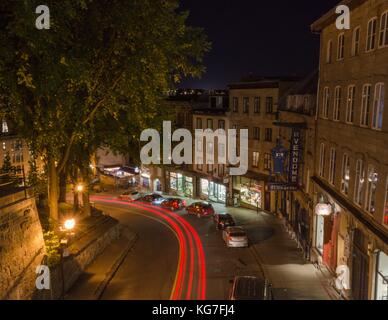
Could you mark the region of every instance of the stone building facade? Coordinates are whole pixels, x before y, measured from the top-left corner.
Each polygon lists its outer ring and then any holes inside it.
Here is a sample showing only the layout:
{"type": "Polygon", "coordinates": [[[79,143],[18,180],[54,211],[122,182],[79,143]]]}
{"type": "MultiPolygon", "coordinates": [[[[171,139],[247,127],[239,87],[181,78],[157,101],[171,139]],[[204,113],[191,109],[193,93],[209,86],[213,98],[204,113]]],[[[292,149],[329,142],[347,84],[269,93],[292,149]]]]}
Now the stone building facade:
{"type": "Polygon", "coordinates": [[[324,216],[315,214],[313,252],[319,261],[333,271],[340,265],[348,266],[350,270],[350,285],[349,296],[355,299],[388,299],[388,124],[388,113],[386,109],[388,98],[386,91],[388,83],[388,2],[384,0],[344,1],[350,8],[351,30],[337,30],[335,22],[336,18],[335,9],[331,10],[312,25],[312,31],[320,33],[321,42],[319,87],[316,132],[316,152],[312,191],[315,205],[321,203],[332,206],[324,216]]]}

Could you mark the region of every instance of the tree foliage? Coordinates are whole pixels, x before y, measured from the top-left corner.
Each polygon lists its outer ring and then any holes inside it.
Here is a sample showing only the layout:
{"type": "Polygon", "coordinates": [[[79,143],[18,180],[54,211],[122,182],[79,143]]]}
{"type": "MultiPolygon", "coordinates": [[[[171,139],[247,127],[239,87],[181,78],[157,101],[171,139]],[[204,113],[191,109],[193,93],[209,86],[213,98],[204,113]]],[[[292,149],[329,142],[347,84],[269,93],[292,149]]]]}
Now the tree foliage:
{"type": "MultiPolygon", "coordinates": [[[[39,30],[35,29],[36,8],[41,2],[34,0],[0,2],[0,76],[1,111],[15,122],[18,131],[38,154],[44,154],[48,160],[48,180],[52,182],[51,191],[55,193],[56,175],[63,171],[69,160],[74,148],[95,148],[101,145],[110,145],[119,150],[135,143],[141,130],[152,125],[163,112],[162,106],[164,93],[184,77],[200,75],[204,70],[202,63],[203,54],[210,48],[202,30],[186,26],[187,13],[178,11],[180,1],[172,0],[81,0],[63,1],[49,0],[45,3],[50,9],[51,21],[49,30],[39,30]]],[[[52,202],[57,194],[51,194],[52,202]]]]}

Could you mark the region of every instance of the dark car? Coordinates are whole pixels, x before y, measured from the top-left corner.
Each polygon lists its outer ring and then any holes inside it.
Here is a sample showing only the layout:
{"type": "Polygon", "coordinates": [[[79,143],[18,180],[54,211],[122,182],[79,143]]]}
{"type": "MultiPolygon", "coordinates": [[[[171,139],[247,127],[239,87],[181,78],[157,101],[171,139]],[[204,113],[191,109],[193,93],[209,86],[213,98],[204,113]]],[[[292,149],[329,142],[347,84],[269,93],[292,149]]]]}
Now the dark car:
{"type": "Polygon", "coordinates": [[[271,290],[271,286],[267,280],[261,278],[250,276],[237,276],[233,281],[233,286],[231,290],[230,296],[230,300],[272,300],[271,290]]]}
{"type": "Polygon", "coordinates": [[[169,198],[162,201],[161,205],[164,209],[165,208],[169,209],[173,211],[183,209],[185,206],[186,208],[186,201],[178,198],[169,198]]]}
{"type": "Polygon", "coordinates": [[[226,214],[225,213],[221,214],[215,214],[213,219],[217,229],[219,230],[223,230],[227,227],[236,225],[234,220],[232,216],[230,214],[226,214]]]}
{"type": "Polygon", "coordinates": [[[150,194],[139,198],[139,199],[135,200],[137,201],[147,203],[155,205],[158,205],[162,203],[162,202],[165,198],[162,196],[158,194],[150,194]]]}
{"type": "Polygon", "coordinates": [[[205,202],[196,202],[186,207],[186,209],[187,213],[196,215],[198,217],[206,216],[210,216],[214,214],[214,210],[213,206],[209,203],[205,202]]]}

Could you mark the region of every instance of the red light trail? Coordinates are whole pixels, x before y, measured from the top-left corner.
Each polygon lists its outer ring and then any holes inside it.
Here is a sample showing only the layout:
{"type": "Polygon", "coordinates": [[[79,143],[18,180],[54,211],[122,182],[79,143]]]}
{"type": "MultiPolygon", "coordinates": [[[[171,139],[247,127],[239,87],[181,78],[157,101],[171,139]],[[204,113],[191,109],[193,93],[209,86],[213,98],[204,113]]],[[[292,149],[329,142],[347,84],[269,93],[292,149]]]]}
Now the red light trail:
{"type": "Polygon", "coordinates": [[[205,300],[206,296],[206,273],[205,256],[202,243],[197,232],[188,221],[177,214],[162,208],[141,203],[128,202],[103,196],[93,196],[94,200],[122,205],[128,205],[131,207],[139,209],[155,215],[169,225],[176,235],[179,243],[180,256],[177,268],[176,280],[171,297],[172,300],[194,299],[199,300],[205,300]]]}

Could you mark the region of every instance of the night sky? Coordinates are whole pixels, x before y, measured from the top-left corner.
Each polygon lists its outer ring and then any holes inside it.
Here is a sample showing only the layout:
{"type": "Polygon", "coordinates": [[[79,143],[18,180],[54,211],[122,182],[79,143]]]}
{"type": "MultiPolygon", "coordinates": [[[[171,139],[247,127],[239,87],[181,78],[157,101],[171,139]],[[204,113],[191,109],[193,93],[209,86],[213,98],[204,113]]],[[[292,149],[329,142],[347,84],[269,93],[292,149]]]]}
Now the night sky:
{"type": "Polygon", "coordinates": [[[207,55],[204,62],[208,72],[200,79],[188,79],[183,82],[180,87],[215,89],[223,89],[230,83],[239,81],[242,76],[250,74],[263,76],[296,75],[302,76],[309,73],[318,66],[319,54],[319,36],[311,33],[310,26],[315,20],[338,4],[340,0],[182,0],[182,9],[190,11],[189,24],[198,27],[202,27],[212,43],[212,50],[207,55]]]}

